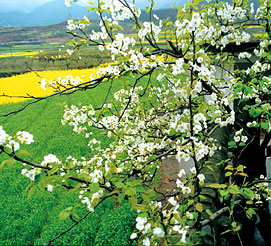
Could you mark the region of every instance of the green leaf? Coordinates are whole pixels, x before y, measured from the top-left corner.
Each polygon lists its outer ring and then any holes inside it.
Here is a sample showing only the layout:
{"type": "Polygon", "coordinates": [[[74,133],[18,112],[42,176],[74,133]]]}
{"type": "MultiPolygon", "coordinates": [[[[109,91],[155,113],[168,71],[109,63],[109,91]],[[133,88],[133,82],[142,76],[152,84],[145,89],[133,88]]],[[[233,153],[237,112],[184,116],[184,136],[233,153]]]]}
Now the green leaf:
{"type": "Polygon", "coordinates": [[[152,200],[156,199],[156,192],[152,189],[148,190],[146,193],[150,198],[152,200]]]}
{"type": "Polygon", "coordinates": [[[240,191],[238,186],[236,185],[231,185],[228,190],[229,192],[230,193],[234,195],[239,194],[240,194],[240,191]]]}
{"type": "Polygon", "coordinates": [[[141,194],[141,196],[145,202],[146,201],[148,203],[152,202],[151,201],[151,199],[148,195],[144,194],[141,194]]]}
{"type": "Polygon", "coordinates": [[[2,169],[5,165],[7,162],[7,160],[3,160],[5,161],[2,161],[0,165],[0,169],[2,169]]]}
{"type": "Polygon", "coordinates": [[[60,212],[59,217],[60,220],[64,220],[68,218],[71,214],[71,212],[73,209],[73,207],[69,207],[60,212]]]}
{"type": "Polygon", "coordinates": [[[236,147],[236,143],[234,141],[230,141],[228,144],[229,149],[230,148],[232,148],[236,147]]]}
{"type": "Polygon", "coordinates": [[[231,207],[230,211],[230,215],[234,214],[233,213],[233,209],[235,205],[235,203],[233,199],[230,201],[230,209],[231,207]]]}
{"type": "Polygon", "coordinates": [[[30,153],[28,151],[21,149],[18,151],[19,156],[20,155],[25,155],[30,156],[30,153]]]}
{"type": "Polygon", "coordinates": [[[251,108],[249,112],[250,116],[255,117],[255,118],[259,116],[262,112],[262,109],[258,108],[251,108]]]}
{"type": "Polygon", "coordinates": [[[124,193],[129,196],[135,196],[136,194],[136,190],[135,189],[131,187],[128,187],[124,189],[124,193]]]}
{"type": "Polygon", "coordinates": [[[195,209],[199,212],[201,213],[203,211],[203,207],[201,203],[196,203],[195,205],[195,209]]]}
{"type": "Polygon", "coordinates": [[[222,189],[226,187],[226,185],[217,183],[214,183],[206,185],[206,187],[211,188],[217,189],[221,189],[222,187],[222,189]]]}
{"type": "Polygon", "coordinates": [[[251,219],[253,215],[257,214],[256,213],[254,209],[250,208],[246,211],[246,213],[247,217],[251,219]]]}
{"type": "Polygon", "coordinates": [[[134,197],[129,197],[128,200],[129,200],[130,208],[132,209],[135,205],[136,203],[137,205],[137,199],[134,197]]]}
{"type": "Polygon", "coordinates": [[[140,179],[136,179],[130,182],[127,182],[127,185],[132,186],[132,187],[140,185],[140,184],[144,181],[140,179]]]}
{"type": "Polygon", "coordinates": [[[240,230],[241,228],[242,227],[238,226],[234,229],[235,232],[240,230]]]}
{"type": "Polygon", "coordinates": [[[123,27],[120,25],[114,25],[117,27],[121,30],[123,31],[123,27]]]}
{"type": "Polygon", "coordinates": [[[147,205],[140,204],[134,203],[132,207],[130,208],[132,209],[141,210],[139,211],[143,212],[147,211],[147,207],[148,209],[147,205]]]}
{"type": "Polygon", "coordinates": [[[98,183],[93,183],[87,186],[89,187],[89,188],[92,193],[98,192],[100,189],[100,187],[98,183]]]}
{"type": "Polygon", "coordinates": [[[48,173],[49,177],[50,176],[54,174],[59,171],[59,167],[55,167],[51,169],[48,173]]]}
{"type": "Polygon", "coordinates": [[[88,8],[88,12],[90,12],[97,9],[96,7],[90,7],[92,8],[88,8]]]}
{"type": "Polygon", "coordinates": [[[45,190],[43,189],[46,188],[46,186],[44,186],[44,182],[38,182],[38,184],[37,184],[39,189],[41,190],[45,190]]]}
{"type": "Polygon", "coordinates": [[[126,186],[124,184],[120,182],[116,182],[115,185],[116,187],[121,189],[122,188],[126,186]]]}
{"type": "Polygon", "coordinates": [[[213,167],[212,167],[209,165],[205,165],[205,168],[206,166],[209,170],[214,171],[213,167]]]}
{"type": "Polygon", "coordinates": [[[262,122],[260,123],[262,128],[267,131],[269,131],[269,124],[266,122],[262,122]]]}
{"type": "Polygon", "coordinates": [[[221,235],[225,234],[231,231],[230,229],[229,229],[225,231],[220,234],[221,235]]]}
{"type": "Polygon", "coordinates": [[[0,169],[1,169],[6,165],[8,165],[10,167],[16,163],[16,162],[13,158],[9,158],[9,159],[2,161],[1,166],[0,164],[0,169]]]}
{"type": "Polygon", "coordinates": [[[67,219],[70,215],[71,213],[70,212],[62,211],[59,215],[59,220],[63,220],[67,219]]]}
{"type": "Polygon", "coordinates": [[[200,0],[195,0],[192,2],[196,5],[200,3],[202,1],[200,0]]]}
{"type": "Polygon", "coordinates": [[[137,186],[136,189],[137,192],[146,192],[146,189],[142,186],[137,186]]]}
{"type": "Polygon", "coordinates": [[[253,191],[247,188],[245,188],[241,190],[241,194],[247,199],[251,200],[254,199],[255,196],[253,191]]]}
{"type": "Polygon", "coordinates": [[[124,200],[125,196],[124,192],[123,194],[122,192],[120,195],[119,193],[118,200],[119,204],[120,203],[124,200]]]}
{"type": "Polygon", "coordinates": [[[229,194],[227,190],[221,190],[219,191],[221,196],[223,197],[229,194]]]}
{"type": "Polygon", "coordinates": [[[243,172],[244,168],[244,166],[243,165],[239,165],[237,168],[237,171],[242,172],[243,172]]]}
{"type": "Polygon", "coordinates": [[[225,175],[225,177],[228,177],[232,175],[232,172],[226,172],[225,175]]]}
{"type": "Polygon", "coordinates": [[[211,211],[210,209],[206,209],[206,213],[210,216],[214,216],[214,215],[211,211]]]}
{"type": "Polygon", "coordinates": [[[29,198],[34,194],[37,189],[37,185],[33,185],[35,186],[32,186],[28,193],[28,198],[29,198]]]}
{"type": "Polygon", "coordinates": [[[80,183],[76,185],[72,190],[72,192],[76,192],[77,190],[81,188],[82,184],[80,183]]]}
{"type": "Polygon", "coordinates": [[[206,200],[208,198],[206,196],[200,195],[199,194],[199,198],[202,200],[206,200]]]}
{"type": "Polygon", "coordinates": [[[193,204],[194,202],[194,200],[188,200],[187,206],[189,206],[193,204]]]}

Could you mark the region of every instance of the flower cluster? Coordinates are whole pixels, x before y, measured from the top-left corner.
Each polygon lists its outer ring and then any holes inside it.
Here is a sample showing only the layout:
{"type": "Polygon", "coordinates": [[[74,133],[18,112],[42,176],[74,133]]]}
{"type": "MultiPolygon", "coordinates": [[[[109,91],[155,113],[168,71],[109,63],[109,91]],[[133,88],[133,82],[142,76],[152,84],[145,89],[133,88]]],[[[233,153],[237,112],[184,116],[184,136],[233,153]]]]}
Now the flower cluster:
{"type": "Polygon", "coordinates": [[[82,78],[81,78],[78,76],[74,78],[72,75],[67,75],[66,78],[58,77],[58,79],[57,80],[53,80],[47,81],[44,77],[41,81],[40,84],[42,89],[45,90],[50,87],[55,88],[53,89],[61,90],[65,88],[74,86],[78,85],[82,83],[82,78]]]}
{"type": "Polygon", "coordinates": [[[4,131],[2,126],[0,126],[0,145],[2,145],[9,139],[9,135],[4,131]]]}
{"type": "Polygon", "coordinates": [[[246,143],[248,139],[249,138],[241,133],[243,133],[243,129],[240,130],[236,132],[235,131],[234,141],[237,142],[237,143],[241,141],[241,142],[246,143]]]}
{"type": "Polygon", "coordinates": [[[217,14],[217,15],[222,18],[220,19],[227,20],[230,22],[234,22],[238,19],[242,20],[243,19],[246,17],[247,11],[241,7],[233,6],[228,3],[225,3],[223,6],[218,9],[217,14]]]}
{"type": "Polygon", "coordinates": [[[39,168],[33,168],[29,170],[27,169],[22,169],[21,172],[22,175],[28,178],[32,181],[34,181],[36,176],[37,175],[41,173],[41,169],[39,168]]]}
{"type": "Polygon", "coordinates": [[[91,199],[91,200],[87,197],[85,197],[80,201],[84,204],[86,204],[89,210],[90,211],[94,211],[94,208],[96,204],[99,199],[100,198],[102,197],[104,192],[102,191],[104,190],[99,190],[99,191],[92,194],[91,199]]]}
{"type": "Polygon", "coordinates": [[[162,30],[162,20],[160,20],[159,26],[156,25],[152,22],[144,22],[140,30],[139,29],[137,36],[138,34],[139,39],[144,40],[146,36],[151,35],[153,35],[155,40],[158,41],[159,39],[159,34],[162,30]]]}
{"type": "Polygon", "coordinates": [[[28,145],[34,142],[33,137],[33,135],[25,131],[18,131],[15,136],[11,137],[13,136],[8,135],[1,125],[0,127],[0,146],[3,146],[8,148],[12,150],[13,151],[18,151],[20,148],[20,143],[23,144],[28,144],[28,145]]]}
{"type": "Polygon", "coordinates": [[[133,13],[135,13],[136,17],[140,18],[141,13],[140,9],[136,9],[134,5],[134,4],[127,2],[127,4],[117,0],[104,0],[101,4],[101,10],[106,10],[110,11],[113,21],[121,21],[134,18],[133,13]]]}
{"type": "Polygon", "coordinates": [[[90,23],[89,19],[85,16],[84,16],[83,20],[76,21],[74,20],[69,20],[68,19],[67,24],[66,28],[70,31],[73,31],[77,29],[86,29],[90,24],[90,23]]]}
{"type": "MultiPolygon", "coordinates": [[[[177,20],[175,22],[176,33],[177,37],[181,37],[181,36],[186,34],[187,32],[190,33],[195,32],[200,26],[204,21],[201,17],[199,13],[193,13],[192,16],[191,20],[185,19],[183,21],[177,20]]],[[[196,35],[197,37],[197,34],[196,35]]]]}
{"type": "Polygon", "coordinates": [[[33,135],[27,132],[23,131],[18,131],[16,135],[16,138],[23,144],[30,144],[34,142],[33,137],[33,135]]]}
{"type": "Polygon", "coordinates": [[[54,155],[52,154],[48,154],[50,155],[44,156],[44,159],[41,163],[41,165],[45,166],[49,166],[47,165],[51,163],[61,164],[60,160],[54,155]]]}
{"type": "MultiPolygon", "coordinates": [[[[127,51],[129,51],[136,43],[135,39],[132,37],[125,37],[124,34],[120,33],[116,35],[114,41],[111,43],[106,44],[106,49],[110,51],[112,55],[116,55],[119,54],[123,56],[125,56],[127,55],[127,51]]],[[[103,49],[103,46],[99,46],[100,50],[103,49]]]]}
{"type": "Polygon", "coordinates": [[[143,245],[147,246],[151,245],[156,242],[159,242],[159,240],[164,238],[169,235],[170,236],[174,236],[178,238],[181,234],[180,243],[187,243],[186,238],[188,231],[189,226],[184,225],[180,224],[182,219],[189,221],[194,219],[193,214],[189,212],[185,212],[182,217],[176,216],[175,218],[174,214],[178,214],[181,215],[178,210],[180,205],[175,201],[172,196],[168,201],[169,202],[164,208],[160,202],[153,202],[153,200],[150,204],[150,211],[148,212],[154,213],[158,216],[162,216],[163,221],[161,225],[145,217],[144,218],[139,209],[138,211],[139,215],[136,219],[136,228],[138,231],[131,234],[130,238],[133,239],[137,238],[141,238],[143,245]],[[169,221],[170,218],[170,223],[173,223],[174,225],[169,231],[165,231],[166,225],[169,221]],[[168,211],[166,208],[170,205],[171,207],[168,211]],[[173,217],[169,216],[173,214],[173,217]]]}

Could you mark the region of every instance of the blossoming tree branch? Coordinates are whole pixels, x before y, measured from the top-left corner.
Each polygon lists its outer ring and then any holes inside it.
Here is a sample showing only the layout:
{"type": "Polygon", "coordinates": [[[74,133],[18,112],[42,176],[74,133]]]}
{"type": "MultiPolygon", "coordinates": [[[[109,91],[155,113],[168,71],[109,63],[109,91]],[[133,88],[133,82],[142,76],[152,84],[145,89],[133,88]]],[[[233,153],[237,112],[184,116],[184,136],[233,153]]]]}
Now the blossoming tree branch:
{"type": "MultiPolygon", "coordinates": [[[[131,209],[137,209],[136,228],[130,239],[141,245],[191,245],[200,244],[220,245],[227,240],[237,240],[241,246],[252,241],[255,228],[253,221],[260,220],[264,225],[260,232],[267,245],[270,241],[270,213],[268,209],[268,201],[271,197],[265,165],[266,161],[265,150],[271,138],[270,54],[271,42],[271,0],[262,1],[258,9],[251,1],[234,0],[230,2],[214,1],[188,1],[186,5],[178,8],[176,20],[162,20],[152,12],[155,4],[152,0],[147,10],[149,21],[141,22],[141,10],[127,0],[98,0],[97,6],[93,5],[89,10],[97,13],[100,18],[100,32],[86,33],[90,22],[86,16],[81,20],[68,20],[67,30],[74,36],[74,49],[87,45],[94,45],[102,52],[110,52],[112,63],[102,68],[85,83],[71,76],[49,81],[42,79],[41,86],[45,90],[50,87],[56,91],[53,95],[68,94],[78,90],[90,89],[110,80],[111,85],[102,105],[96,108],[92,105],[65,107],[62,124],[70,125],[73,130],[89,139],[90,158],[60,160],[53,154],[45,156],[42,163],[34,163],[21,158],[18,153],[21,145],[33,143],[33,135],[22,130],[14,136],[9,136],[1,126],[0,131],[0,152],[26,165],[22,170],[22,174],[31,180],[33,186],[41,182],[50,192],[60,186],[78,190],[78,202],[86,205],[89,211],[77,224],[89,214],[103,201],[113,196],[119,201],[129,200],[131,209]],[[175,187],[165,192],[157,188],[157,174],[164,158],[174,158],[184,166],[192,163],[189,173],[180,168],[175,187]],[[127,83],[109,99],[112,86],[120,77],[127,78],[127,83]],[[92,133],[95,128],[111,140],[109,147],[98,141],[92,133]],[[135,35],[126,35],[122,28],[123,21],[133,22],[135,35]],[[263,32],[256,38],[248,31],[253,27],[259,27],[263,32]],[[37,181],[37,176],[41,176],[43,181],[37,181]],[[166,40],[161,40],[166,32],[166,40]]],[[[71,227],[48,242],[49,244],[68,231],[71,227]]],[[[73,1],[64,0],[66,5],[70,5],[73,1]]],[[[34,102],[45,98],[34,98],[34,102]]]]}

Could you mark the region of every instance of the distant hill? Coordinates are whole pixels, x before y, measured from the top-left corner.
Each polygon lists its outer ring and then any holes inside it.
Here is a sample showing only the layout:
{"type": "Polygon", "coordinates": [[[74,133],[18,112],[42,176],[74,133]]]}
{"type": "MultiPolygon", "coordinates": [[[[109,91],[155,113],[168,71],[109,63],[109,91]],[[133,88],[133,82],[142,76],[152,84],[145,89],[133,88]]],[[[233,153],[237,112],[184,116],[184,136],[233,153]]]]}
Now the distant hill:
{"type": "MultiPolygon", "coordinates": [[[[72,4],[70,8],[64,5],[64,0],[54,0],[45,4],[35,8],[34,10],[28,13],[24,12],[1,12],[5,10],[0,8],[0,26],[13,26],[17,27],[34,26],[43,26],[55,24],[65,21],[71,17],[74,18],[81,18],[85,15],[91,18],[97,18],[97,14],[87,11],[88,7],[83,7],[77,4],[72,4]]],[[[172,6],[177,0],[156,0],[157,6],[162,9],[168,8],[172,8],[172,6]]],[[[137,0],[136,2],[138,7],[144,8],[145,6],[149,4],[147,0],[137,0]]],[[[177,5],[182,5],[188,0],[179,0],[177,5]]]]}
{"type": "Polygon", "coordinates": [[[89,13],[86,7],[83,7],[76,4],[73,4],[70,8],[64,5],[64,0],[55,0],[45,4],[41,6],[36,7],[33,11],[29,13],[15,12],[0,12],[0,26],[42,26],[60,23],[70,18],[70,17],[77,18],[81,18],[85,15],[91,18],[98,16],[93,13],[89,13]]]}
{"type": "MultiPolygon", "coordinates": [[[[0,46],[6,44],[28,44],[55,42],[60,42],[69,40],[73,37],[66,33],[66,26],[67,24],[66,21],[57,24],[38,26],[40,25],[32,26],[18,26],[0,27],[0,46]]],[[[172,8],[170,9],[157,9],[152,12],[156,15],[161,19],[165,19],[170,17],[173,22],[176,18],[177,10],[172,8]]],[[[133,25],[135,24],[131,21],[126,21],[122,23],[125,33],[129,33],[134,32],[133,25]]],[[[88,30],[93,30],[97,31],[100,30],[99,23],[100,22],[98,18],[90,18],[91,24],[88,30]]],[[[149,15],[143,11],[140,20],[143,21],[149,21],[149,15]]]]}
{"type": "MultiPolygon", "coordinates": [[[[178,10],[173,8],[166,8],[164,9],[156,9],[151,12],[156,15],[161,19],[165,19],[170,18],[172,22],[176,20],[176,18],[178,10]]],[[[143,21],[148,21],[150,20],[149,13],[143,12],[142,13],[140,17],[140,20],[143,21]]]]}
{"type": "MultiPolygon", "coordinates": [[[[37,7],[29,13],[23,12],[1,12],[5,10],[0,7],[0,27],[3,26],[26,27],[27,26],[45,26],[59,23],[65,21],[70,18],[81,18],[85,15],[91,18],[97,18],[97,14],[87,11],[87,7],[83,7],[77,4],[72,4],[70,8],[64,5],[64,0],[54,0],[37,7]]],[[[156,3],[159,7],[157,14],[160,18],[164,19],[164,18],[176,16],[172,6],[175,2],[176,5],[183,6],[187,0],[155,0],[156,3]],[[167,13],[162,11],[164,10],[168,10],[167,13]],[[160,14],[162,13],[162,17],[160,14]],[[158,11],[163,10],[160,12],[158,11]]],[[[144,6],[148,5],[148,1],[144,0],[136,0],[137,6],[143,8],[144,10],[144,6]]],[[[249,1],[254,3],[255,9],[259,6],[260,2],[256,0],[249,1]]],[[[145,16],[147,16],[143,10],[142,12],[142,18],[145,22],[149,19],[145,16]]],[[[223,0],[227,2],[232,2],[232,0],[223,0]]]]}

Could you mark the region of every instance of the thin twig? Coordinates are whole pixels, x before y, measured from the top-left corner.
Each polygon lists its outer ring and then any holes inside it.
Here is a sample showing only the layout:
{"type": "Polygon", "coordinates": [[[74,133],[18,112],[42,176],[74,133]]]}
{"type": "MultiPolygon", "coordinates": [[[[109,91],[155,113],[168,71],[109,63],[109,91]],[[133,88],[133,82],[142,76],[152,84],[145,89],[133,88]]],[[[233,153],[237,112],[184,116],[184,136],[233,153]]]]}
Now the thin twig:
{"type": "MultiPolygon", "coordinates": [[[[64,231],[60,233],[54,238],[48,241],[48,243],[43,246],[51,246],[51,243],[62,236],[63,235],[70,231],[71,230],[82,221],[87,218],[88,215],[92,213],[92,211],[88,211],[86,214],[77,221],[71,226],[64,231]]],[[[94,210],[105,200],[110,197],[116,194],[113,192],[110,193],[110,194],[104,197],[94,206],[94,210]]]]}

